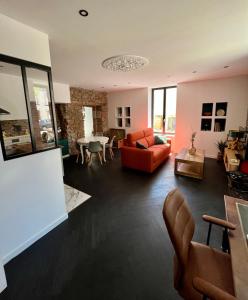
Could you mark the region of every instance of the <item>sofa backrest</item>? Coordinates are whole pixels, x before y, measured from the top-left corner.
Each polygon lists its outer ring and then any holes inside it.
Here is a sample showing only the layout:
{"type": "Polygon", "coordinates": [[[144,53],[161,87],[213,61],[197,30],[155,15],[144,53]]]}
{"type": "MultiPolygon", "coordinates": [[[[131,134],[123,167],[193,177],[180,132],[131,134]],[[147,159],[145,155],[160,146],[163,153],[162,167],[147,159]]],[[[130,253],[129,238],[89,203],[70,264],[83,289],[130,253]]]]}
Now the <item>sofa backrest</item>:
{"type": "Polygon", "coordinates": [[[139,131],[132,133],[127,134],[127,142],[129,147],[136,147],[136,143],[137,141],[147,147],[154,145],[154,140],[153,129],[151,128],[147,128],[147,129],[139,131]]]}

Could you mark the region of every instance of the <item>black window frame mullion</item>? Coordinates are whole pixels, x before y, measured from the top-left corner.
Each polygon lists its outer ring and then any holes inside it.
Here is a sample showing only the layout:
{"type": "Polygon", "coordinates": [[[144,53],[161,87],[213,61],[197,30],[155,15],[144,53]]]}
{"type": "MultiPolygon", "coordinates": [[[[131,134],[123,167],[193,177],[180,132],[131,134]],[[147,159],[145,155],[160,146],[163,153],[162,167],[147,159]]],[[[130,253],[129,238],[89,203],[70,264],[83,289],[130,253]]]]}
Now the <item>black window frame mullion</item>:
{"type": "Polygon", "coordinates": [[[163,134],[165,134],[165,129],[166,115],[166,88],[163,88],[164,93],[163,102],[163,134]]]}
{"type": "Polygon", "coordinates": [[[22,65],[21,64],[21,69],[23,85],[25,98],[27,112],[29,127],[31,139],[32,147],[32,151],[35,152],[36,152],[37,148],[36,147],[36,142],[35,138],[33,122],[31,106],[29,94],[27,78],[26,67],[22,65]]]}
{"type": "Polygon", "coordinates": [[[52,74],[51,70],[48,70],[47,72],[49,88],[50,97],[51,107],[51,113],[53,122],[53,126],[55,138],[55,144],[57,148],[58,146],[58,133],[57,126],[56,115],[55,104],[54,93],[52,81],[52,74]]]}

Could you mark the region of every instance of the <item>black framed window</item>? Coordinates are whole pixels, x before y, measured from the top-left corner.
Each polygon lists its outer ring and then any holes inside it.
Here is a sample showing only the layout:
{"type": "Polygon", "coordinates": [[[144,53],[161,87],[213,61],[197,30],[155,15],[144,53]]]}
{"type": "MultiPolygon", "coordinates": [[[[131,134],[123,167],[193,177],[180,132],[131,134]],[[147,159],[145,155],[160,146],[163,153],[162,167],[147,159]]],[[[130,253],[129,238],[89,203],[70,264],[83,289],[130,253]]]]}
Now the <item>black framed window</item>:
{"type": "Polygon", "coordinates": [[[173,86],[169,87],[156,88],[152,89],[152,125],[154,132],[164,134],[175,134],[176,120],[176,108],[177,90],[177,86],[173,86]]]}
{"type": "Polygon", "coordinates": [[[49,67],[14,58],[0,54],[0,134],[2,150],[4,160],[12,159],[18,157],[52,149],[57,148],[57,132],[55,120],[55,114],[52,84],[51,68],[49,67]]]}

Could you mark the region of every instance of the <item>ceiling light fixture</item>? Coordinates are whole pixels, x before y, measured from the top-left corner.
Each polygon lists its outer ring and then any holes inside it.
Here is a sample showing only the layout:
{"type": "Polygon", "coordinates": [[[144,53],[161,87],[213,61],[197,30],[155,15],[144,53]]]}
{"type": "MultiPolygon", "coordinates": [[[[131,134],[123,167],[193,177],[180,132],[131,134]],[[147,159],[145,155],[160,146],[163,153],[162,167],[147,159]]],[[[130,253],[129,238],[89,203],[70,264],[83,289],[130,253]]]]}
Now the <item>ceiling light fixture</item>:
{"type": "Polygon", "coordinates": [[[140,56],[132,55],[118,55],[120,56],[115,56],[105,59],[102,63],[102,67],[108,69],[106,70],[115,71],[119,71],[126,72],[138,69],[143,67],[149,63],[149,59],[140,56]]]}
{"type": "Polygon", "coordinates": [[[88,15],[88,11],[87,11],[83,9],[81,9],[80,11],[79,9],[79,14],[84,17],[87,17],[88,15]]]}

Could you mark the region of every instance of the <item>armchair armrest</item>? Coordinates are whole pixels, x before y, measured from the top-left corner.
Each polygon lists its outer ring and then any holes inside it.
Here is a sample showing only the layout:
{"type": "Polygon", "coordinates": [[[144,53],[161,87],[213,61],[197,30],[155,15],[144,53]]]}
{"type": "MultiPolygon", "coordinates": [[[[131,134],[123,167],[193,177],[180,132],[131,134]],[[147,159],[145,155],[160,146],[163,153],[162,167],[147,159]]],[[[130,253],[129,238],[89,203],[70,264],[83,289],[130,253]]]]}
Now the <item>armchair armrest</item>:
{"type": "Polygon", "coordinates": [[[194,279],[193,277],[193,286],[198,292],[212,300],[236,300],[236,297],[228,293],[209,282],[199,277],[195,277],[194,279]]]}
{"type": "Polygon", "coordinates": [[[225,220],[224,220],[214,217],[207,215],[203,215],[202,217],[204,221],[220,226],[221,226],[228,229],[233,230],[237,229],[236,228],[236,225],[232,223],[225,220]]]}

